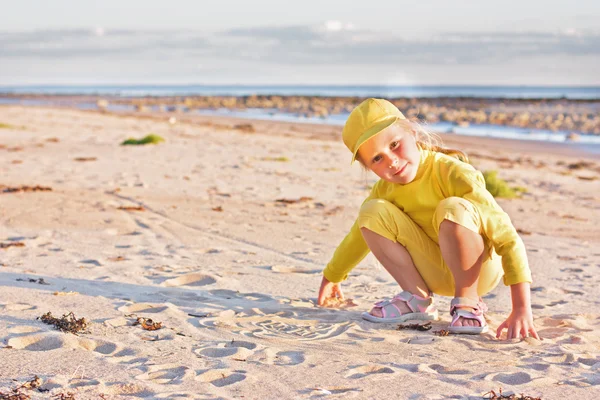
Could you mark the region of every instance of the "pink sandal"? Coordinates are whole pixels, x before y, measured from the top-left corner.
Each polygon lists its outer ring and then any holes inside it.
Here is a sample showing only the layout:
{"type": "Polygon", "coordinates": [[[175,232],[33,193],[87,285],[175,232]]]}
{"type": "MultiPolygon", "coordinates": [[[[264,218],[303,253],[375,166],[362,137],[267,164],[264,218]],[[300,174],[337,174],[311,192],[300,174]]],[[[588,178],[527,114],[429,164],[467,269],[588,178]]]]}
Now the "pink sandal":
{"type": "Polygon", "coordinates": [[[382,313],[382,317],[377,317],[367,312],[362,313],[362,318],[368,321],[378,323],[401,323],[410,320],[438,320],[438,312],[433,303],[433,299],[431,295],[427,298],[414,295],[407,291],[403,291],[392,298],[393,299],[378,302],[374,305],[374,309],[380,309],[382,313]],[[398,306],[392,302],[399,300],[404,302],[412,312],[402,314],[398,306]]]}
{"type": "Polygon", "coordinates": [[[453,317],[448,329],[450,333],[467,334],[477,334],[486,333],[488,330],[488,326],[483,313],[487,311],[487,307],[481,299],[477,300],[463,297],[457,297],[452,300],[451,303],[450,313],[453,317]],[[454,326],[460,317],[467,319],[472,319],[479,322],[481,326],[454,326]],[[460,307],[465,307],[472,308],[472,311],[462,308],[460,307]]]}

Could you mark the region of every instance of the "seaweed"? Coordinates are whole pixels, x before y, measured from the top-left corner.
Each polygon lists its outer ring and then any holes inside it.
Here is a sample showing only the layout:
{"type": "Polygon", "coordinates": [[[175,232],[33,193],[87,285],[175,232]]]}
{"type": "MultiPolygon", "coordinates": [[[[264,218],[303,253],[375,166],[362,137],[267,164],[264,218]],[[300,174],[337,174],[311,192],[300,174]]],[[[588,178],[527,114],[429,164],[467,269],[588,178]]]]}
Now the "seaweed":
{"type": "Polygon", "coordinates": [[[61,393],[54,395],[51,397],[52,399],[65,400],[76,400],[74,393],[70,392],[66,392],[68,393],[61,393]]]}
{"type": "Polygon", "coordinates": [[[290,199],[284,198],[276,199],[276,203],[287,204],[293,204],[307,202],[308,202],[314,199],[311,197],[303,196],[298,199],[290,199]]]}
{"type": "Polygon", "coordinates": [[[31,399],[31,397],[25,393],[21,393],[21,388],[19,387],[20,388],[15,388],[11,390],[11,391],[7,393],[3,392],[0,392],[0,400],[27,400],[31,399]]]}
{"type": "Polygon", "coordinates": [[[41,386],[43,383],[42,379],[35,375],[31,380],[24,383],[19,386],[12,389],[8,393],[0,392],[0,400],[27,400],[32,398],[29,395],[21,392],[24,389],[32,390],[36,390],[41,393],[48,392],[48,389],[42,389],[41,386]]]}
{"type": "Polygon", "coordinates": [[[0,243],[0,249],[5,249],[11,247],[23,247],[26,245],[22,242],[12,242],[8,243],[0,243]]]}
{"type": "Polygon", "coordinates": [[[256,131],[253,125],[251,124],[245,123],[247,124],[238,124],[233,126],[233,129],[239,130],[246,133],[253,133],[256,131]]]}
{"type": "Polygon", "coordinates": [[[9,193],[26,192],[47,191],[52,191],[52,188],[48,187],[38,186],[40,185],[32,186],[7,187],[0,185],[0,193],[9,193]]]}
{"type": "Polygon", "coordinates": [[[121,206],[117,208],[120,210],[131,211],[145,211],[145,208],[142,206],[121,206]]]}
{"type": "Polygon", "coordinates": [[[84,318],[77,319],[72,311],[67,314],[64,314],[61,318],[57,318],[52,316],[51,312],[47,312],[47,313],[36,319],[38,319],[47,324],[55,326],[59,330],[63,332],[67,332],[75,334],[80,333],[88,333],[87,329],[89,325],[88,321],[84,318]]]}
{"type": "Polygon", "coordinates": [[[272,157],[266,156],[268,157],[261,157],[260,160],[263,161],[283,162],[288,162],[291,160],[287,157],[283,156],[276,157],[272,157]]]}
{"type": "Polygon", "coordinates": [[[138,139],[130,138],[122,142],[121,145],[136,145],[157,144],[165,141],[165,139],[158,135],[154,134],[150,134],[140,139],[138,139]]]}
{"type": "Polygon", "coordinates": [[[522,394],[518,396],[514,394],[506,395],[503,394],[501,388],[499,388],[499,392],[498,394],[494,391],[492,390],[487,393],[484,394],[484,399],[497,400],[503,399],[512,400],[541,400],[541,398],[539,397],[533,397],[525,395],[522,394]],[[489,396],[490,397],[485,397],[485,396],[489,396]]]}
{"type": "Polygon", "coordinates": [[[401,324],[399,324],[396,330],[402,330],[409,329],[421,331],[427,331],[431,329],[432,327],[431,322],[429,322],[422,324],[417,324],[419,323],[405,325],[401,324]]]}
{"type": "Polygon", "coordinates": [[[522,193],[527,192],[527,189],[522,187],[510,187],[506,181],[497,177],[498,171],[492,170],[483,172],[483,176],[485,180],[486,185],[486,189],[495,197],[509,198],[513,198],[518,197],[522,193]]]}

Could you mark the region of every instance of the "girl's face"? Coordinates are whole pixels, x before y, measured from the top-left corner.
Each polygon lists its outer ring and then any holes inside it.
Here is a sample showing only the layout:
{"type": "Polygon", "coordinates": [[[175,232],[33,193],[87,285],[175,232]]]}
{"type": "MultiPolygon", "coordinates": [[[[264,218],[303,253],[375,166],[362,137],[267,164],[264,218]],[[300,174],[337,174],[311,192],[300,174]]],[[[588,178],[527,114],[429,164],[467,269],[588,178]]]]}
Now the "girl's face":
{"type": "Polygon", "coordinates": [[[363,143],[359,149],[358,154],[363,164],[382,179],[389,182],[401,184],[407,184],[413,181],[417,173],[418,167],[420,163],[420,154],[414,134],[406,131],[396,125],[392,125],[363,143]]]}

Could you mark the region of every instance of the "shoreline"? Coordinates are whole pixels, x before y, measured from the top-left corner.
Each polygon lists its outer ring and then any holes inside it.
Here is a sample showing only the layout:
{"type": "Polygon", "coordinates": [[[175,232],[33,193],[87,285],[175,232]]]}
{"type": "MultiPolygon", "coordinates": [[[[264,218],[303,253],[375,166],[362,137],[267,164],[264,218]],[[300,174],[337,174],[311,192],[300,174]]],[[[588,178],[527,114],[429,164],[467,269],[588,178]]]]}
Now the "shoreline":
{"type": "MultiPolygon", "coordinates": [[[[390,97],[389,100],[395,104],[408,119],[433,125],[440,123],[449,123],[461,128],[480,125],[489,125],[501,128],[527,129],[538,131],[546,131],[550,134],[565,135],[565,140],[574,141],[581,139],[581,135],[600,137],[600,99],[580,101],[565,99],[545,99],[541,100],[443,97],[422,98],[390,97]]],[[[141,112],[154,111],[164,111],[182,113],[193,113],[199,111],[225,109],[233,111],[242,111],[251,109],[262,110],[266,113],[280,113],[294,115],[301,117],[326,119],[336,116],[345,116],[364,98],[358,97],[281,96],[276,95],[226,96],[149,96],[141,97],[54,95],[37,94],[33,95],[17,94],[5,96],[0,94],[0,102],[13,103],[21,101],[45,103],[113,111],[111,108],[141,112]]]]}

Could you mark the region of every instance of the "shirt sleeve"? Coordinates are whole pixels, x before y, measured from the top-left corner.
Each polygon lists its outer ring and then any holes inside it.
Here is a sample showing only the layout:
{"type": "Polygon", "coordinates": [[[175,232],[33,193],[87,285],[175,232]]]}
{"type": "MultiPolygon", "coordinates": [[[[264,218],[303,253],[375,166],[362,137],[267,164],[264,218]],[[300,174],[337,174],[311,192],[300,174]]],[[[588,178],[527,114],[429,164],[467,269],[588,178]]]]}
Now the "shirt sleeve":
{"type": "Polygon", "coordinates": [[[355,221],[350,231],[342,241],[335,251],[331,260],[323,271],[325,278],[331,282],[337,283],[346,280],[350,272],[370,251],[360,231],[357,221],[355,221]]]}
{"type": "MultiPolygon", "coordinates": [[[[358,221],[355,221],[350,230],[350,231],[338,246],[334,253],[332,258],[323,271],[323,275],[328,281],[336,283],[346,280],[350,271],[354,268],[369,254],[370,250],[365,241],[358,225],[358,221]]],[[[377,192],[379,184],[376,184],[373,188],[370,195],[361,203],[364,204],[370,200],[378,197],[377,192]]]]}
{"type": "Polygon", "coordinates": [[[511,285],[523,282],[532,282],[531,272],[528,263],[526,251],[524,244],[513,225],[507,213],[502,210],[486,187],[483,175],[469,164],[461,163],[453,166],[450,171],[450,196],[462,197],[474,204],[480,215],[483,234],[491,243],[497,254],[501,256],[504,273],[504,285],[511,285]]]}

